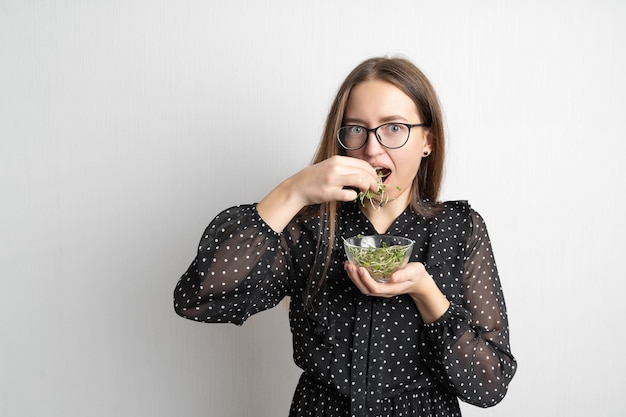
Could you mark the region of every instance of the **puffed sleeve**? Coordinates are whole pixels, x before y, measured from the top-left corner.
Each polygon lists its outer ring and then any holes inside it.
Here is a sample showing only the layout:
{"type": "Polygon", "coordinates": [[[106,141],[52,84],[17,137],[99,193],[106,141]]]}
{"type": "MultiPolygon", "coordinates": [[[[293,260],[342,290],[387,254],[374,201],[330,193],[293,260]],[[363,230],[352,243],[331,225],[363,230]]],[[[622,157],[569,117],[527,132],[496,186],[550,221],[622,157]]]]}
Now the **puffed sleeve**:
{"type": "Polygon", "coordinates": [[[463,301],[455,301],[443,316],[433,323],[426,324],[422,333],[422,356],[432,372],[442,384],[454,392],[464,401],[482,407],[494,406],[503,399],[516,370],[516,361],[511,352],[509,341],[509,328],[504,297],[489,238],[484,221],[478,213],[471,211],[472,231],[465,248],[463,282],[463,301]]]}
{"type": "Polygon", "coordinates": [[[174,292],[174,306],[176,313],[185,318],[206,322],[228,322],[240,325],[253,314],[277,305],[288,292],[289,259],[285,236],[274,231],[263,221],[256,209],[256,205],[244,205],[230,208],[217,215],[206,229],[200,241],[196,257],[177,283],[174,292]]]}

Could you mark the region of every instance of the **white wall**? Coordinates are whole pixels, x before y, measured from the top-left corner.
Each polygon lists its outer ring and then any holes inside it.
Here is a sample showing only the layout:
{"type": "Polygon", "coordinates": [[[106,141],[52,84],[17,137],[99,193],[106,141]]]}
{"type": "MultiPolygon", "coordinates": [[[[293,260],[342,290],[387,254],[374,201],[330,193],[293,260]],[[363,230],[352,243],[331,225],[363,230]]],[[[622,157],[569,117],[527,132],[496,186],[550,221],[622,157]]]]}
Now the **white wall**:
{"type": "Polygon", "coordinates": [[[192,259],[203,228],[219,210],[233,204],[257,201],[284,177],[309,163],[331,98],[347,71],[368,56],[399,53],[410,57],[432,78],[445,108],[451,141],[444,197],[469,200],[487,220],[499,264],[511,318],[513,347],[520,367],[505,401],[491,410],[464,407],[466,416],[619,416],[626,371],[620,339],[625,323],[623,310],[625,234],[624,112],[626,108],[626,1],[299,1],[54,1],[0,0],[0,330],[0,413],[4,416],[285,416],[298,373],[291,361],[290,338],[284,305],[255,317],[242,327],[198,324],[176,317],[171,304],[174,285],[192,259]]]}

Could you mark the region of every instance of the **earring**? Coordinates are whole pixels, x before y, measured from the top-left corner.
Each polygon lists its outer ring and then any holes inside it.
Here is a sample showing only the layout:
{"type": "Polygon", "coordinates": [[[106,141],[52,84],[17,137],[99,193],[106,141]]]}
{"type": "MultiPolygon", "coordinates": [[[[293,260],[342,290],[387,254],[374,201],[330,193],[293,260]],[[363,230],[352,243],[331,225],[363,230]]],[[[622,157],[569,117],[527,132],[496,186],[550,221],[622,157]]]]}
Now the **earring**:
{"type": "Polygon", "coordinates": [[[428,151],[424,151],[423,154],[424,157],[426,157],[430,154],[429,153],[428,151]]]}

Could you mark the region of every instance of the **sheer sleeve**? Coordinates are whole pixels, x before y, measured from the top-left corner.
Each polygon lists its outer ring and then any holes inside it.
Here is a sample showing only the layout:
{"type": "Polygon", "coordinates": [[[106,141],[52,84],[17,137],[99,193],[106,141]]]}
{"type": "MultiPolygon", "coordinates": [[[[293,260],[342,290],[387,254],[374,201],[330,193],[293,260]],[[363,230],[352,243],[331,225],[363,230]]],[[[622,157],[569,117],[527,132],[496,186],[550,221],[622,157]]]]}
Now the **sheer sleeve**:
{"type": "Polygon", "coordinates": [[[277,305],[289,291],[288,278],[290,267],[288,261],[288,251],[284,236],[272,230],[262,219],[256,210],[255,204],[230,208],[217,215],[206,229],[200,241],[196,257],[178,282],[174,291],[174,308],[178,315],[189,319],[207,322],[229,322],[241,325],[251,315],[277,305]]]}
{"type": "Polygon", "coordinates": [[[482,407],[489,407],[501,401],[516,370],[516,362],[511,352],[509,341],[509,328],[504,298],[485,223],[479,214],[471,211],[472,233],[465,248],[462,304],[453,303],[445,314],[437,321],[424,326],[422,345],[422,353],[429,368],[443,384],[451,389],[464,401],[482,407]]]}

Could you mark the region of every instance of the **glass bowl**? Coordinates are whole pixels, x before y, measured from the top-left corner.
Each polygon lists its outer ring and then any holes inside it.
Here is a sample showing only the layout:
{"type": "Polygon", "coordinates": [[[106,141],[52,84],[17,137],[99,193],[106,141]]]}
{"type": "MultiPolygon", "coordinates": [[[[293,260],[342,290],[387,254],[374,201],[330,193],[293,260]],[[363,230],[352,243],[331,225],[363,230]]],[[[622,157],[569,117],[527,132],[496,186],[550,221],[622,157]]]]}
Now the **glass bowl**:
{"type": "Polygon", "coordinates": [[[347,258],[352,263],[356,265],[365,267],[369,272],[373,279],[379,282],[387,282],[391,274],[408,263],[410,257],[412,252],[414,241],[404,237],[388,235],[372,235],[366,236],[358,235],[344,240],[344,247],[347,258]]]}

